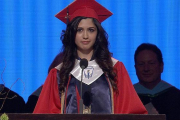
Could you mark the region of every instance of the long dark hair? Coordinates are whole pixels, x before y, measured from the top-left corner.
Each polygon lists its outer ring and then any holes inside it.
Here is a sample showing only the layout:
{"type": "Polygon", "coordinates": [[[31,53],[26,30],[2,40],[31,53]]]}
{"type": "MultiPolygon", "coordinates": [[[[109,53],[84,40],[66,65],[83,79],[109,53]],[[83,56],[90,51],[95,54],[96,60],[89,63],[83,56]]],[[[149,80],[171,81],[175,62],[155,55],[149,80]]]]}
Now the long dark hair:
{"type": "MultiPolygon", "coordinates": [[[[63,57],[63,62],[59,75],[60,79],[59,83],[59,88],[60,92],[63,92],[65,87],[66,87],[69,77],[69,74],[72,70],[75,64],[75,60],[77,57],[77,51],[75,42],[75,38],[77,31],[78,26],[79,24],[82,19],[86,19],[86,17],[76,17],[67,25],[66,32],[65,30],[61,37],[61,38],[63,45],[62,49],[63,57]]],[[[92,18],[93,20],[93,22],[97,28],[98,32],[96,39],[96,41],[93,47],[94,47],[94,52],[93,57],[94,55],[95,60],[99,66],[103,71],[108,78],[109,78],[114,90],[117,90],[116,79],[116,75],[113,68],[113,64],[111,58],[112,54],[110,52],[108,48],[109,44],[108,40],[108,36],[106,32],[101,25],[96,19],[92,18]]]]}

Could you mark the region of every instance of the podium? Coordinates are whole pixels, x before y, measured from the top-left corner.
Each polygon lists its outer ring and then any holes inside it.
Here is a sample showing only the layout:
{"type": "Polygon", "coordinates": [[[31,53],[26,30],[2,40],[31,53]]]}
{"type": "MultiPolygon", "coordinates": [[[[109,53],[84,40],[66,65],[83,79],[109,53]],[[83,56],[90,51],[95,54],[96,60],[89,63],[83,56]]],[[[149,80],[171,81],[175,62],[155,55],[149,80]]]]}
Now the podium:
{"type": "Polygon", "coordinates": [[[142,114],[29,114],[23,113],[19,114],[11,113],[6,113],[6,114],[9,118],[9,120],[166,120],[166,116],[163,114],[157,114],[159,115],[153,114],[149,115],[151,114],[146,115],[142,114]]]}

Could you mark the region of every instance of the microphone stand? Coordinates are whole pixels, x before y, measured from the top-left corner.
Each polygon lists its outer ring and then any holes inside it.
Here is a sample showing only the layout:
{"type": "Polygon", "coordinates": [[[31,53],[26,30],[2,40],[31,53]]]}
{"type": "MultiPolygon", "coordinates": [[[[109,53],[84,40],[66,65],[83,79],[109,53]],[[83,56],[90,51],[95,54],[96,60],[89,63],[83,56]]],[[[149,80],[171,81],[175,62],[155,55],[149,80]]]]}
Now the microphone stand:
{"type": "Polygon", "coordinates": [[[83,114],[83,105],[82,92],[82,84],[83,74],[83,70],[88,66],[88,62],[87,59],[83,58],[82,60],[81,58],[80,65],[81,69],[82,67],[81,76],[81,81],[80,90],[80,94],[79,107],[79,113],[82,114],[83,114]]]}
{"type": "Polygon", "coordinates": [[[81,81],[80,90],[80,94],[79,107],[79,113],[82,114],[83,114],[83,105],[82,92],[82,84],[83,74],[83,70],[85,69],[82,69],[81,76],[81,81]]]}

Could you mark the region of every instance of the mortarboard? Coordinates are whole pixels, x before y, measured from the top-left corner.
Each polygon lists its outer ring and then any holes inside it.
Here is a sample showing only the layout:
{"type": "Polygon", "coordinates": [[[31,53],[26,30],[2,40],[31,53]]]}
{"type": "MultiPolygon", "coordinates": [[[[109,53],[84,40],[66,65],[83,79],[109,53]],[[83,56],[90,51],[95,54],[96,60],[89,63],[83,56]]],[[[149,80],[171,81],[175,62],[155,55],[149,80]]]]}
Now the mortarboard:
{"type": "Polygon", "coordinates": [[[54,16],[56,17],[66,24],[68,19],[70,21],[74,18],[79,16],[95,18],[96,19],[101,23],[102,22],[106,19],[112,15],[112,13],[104,7],[94,0],[76,0],[73,2],[61,11],[54,16]]]}

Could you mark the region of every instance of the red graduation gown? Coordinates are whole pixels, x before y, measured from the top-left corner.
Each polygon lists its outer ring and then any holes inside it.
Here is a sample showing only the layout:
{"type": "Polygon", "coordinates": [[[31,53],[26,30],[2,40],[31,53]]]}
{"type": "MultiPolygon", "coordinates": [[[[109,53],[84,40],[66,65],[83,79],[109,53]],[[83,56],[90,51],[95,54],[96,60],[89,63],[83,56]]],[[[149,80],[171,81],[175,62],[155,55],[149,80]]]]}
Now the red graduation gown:
{"type": "MultiPolygon", "coordinates": [[[[119,92],[119,94],[118,95],[115,91],[113,94],[113,101],[114,105],[113,106],[115,115],[116,114],[147,114],[147,112],[144,106],[138,96],[133,86],[127,71],[123,64],[123,63],[118,61],[114,66],[117,71],[117,85],[119,92]]],[[[61,102],[59,94],[57,79],[57,69],[52,69],[47,77],[47,78],[44,84],[39,98],[33,113],[61,113],[61,102]]]]}

